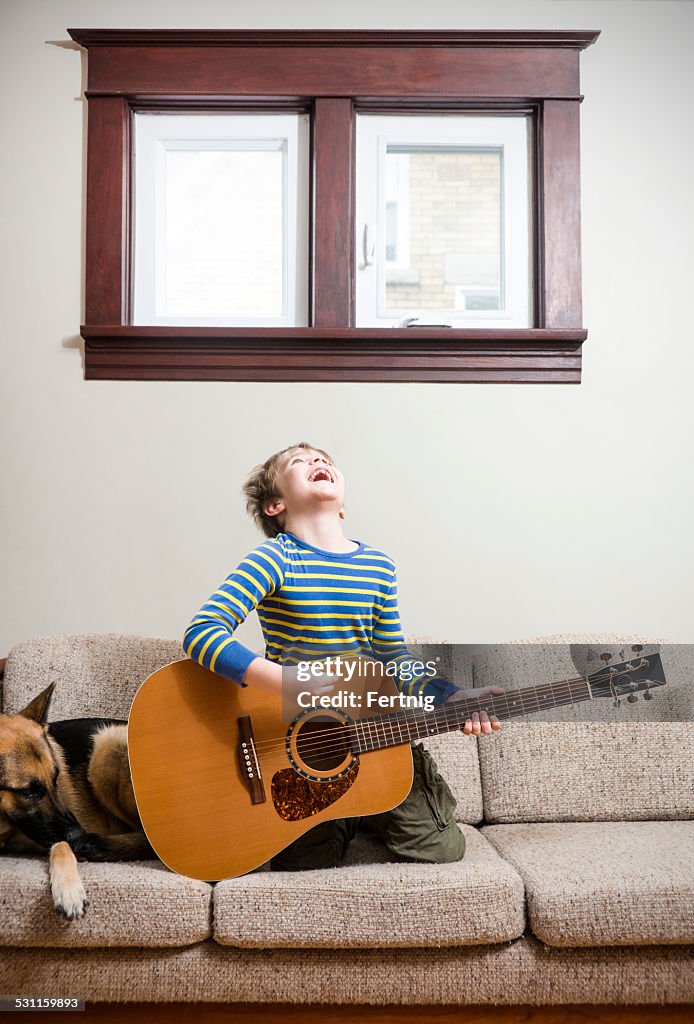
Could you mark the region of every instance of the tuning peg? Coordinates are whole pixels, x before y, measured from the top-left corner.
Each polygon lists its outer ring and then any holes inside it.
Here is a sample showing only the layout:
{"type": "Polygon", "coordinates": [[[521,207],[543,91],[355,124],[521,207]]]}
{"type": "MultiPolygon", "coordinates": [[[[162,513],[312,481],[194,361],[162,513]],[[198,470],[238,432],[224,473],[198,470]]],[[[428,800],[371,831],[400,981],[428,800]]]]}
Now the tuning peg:
{"type": "Polygon", "coordinates": [[[600,655],[600,660],[604,661],[606,665],[610,661],[612,656],[610,652],[604,652],[604,653],[600,655]]]}
{"type": "Polygon", "coordinates": [[[638,695],[633,693],[629,693],[627,697],[627,701],[631,703],[635,703],[638,699],[638,695]]]}
{"type": "Polygon", "coordinates": [[[632,649],[636,654],[640,653],[643,649],[643,645],[635,644],[633,646],[632,644],[632,649]]]}
{"type": "Polygon", "coordinates": [[[653,696],[649,689],[644,692],[644,700],[652,700],[653,696]]]}
{"type": "Polygon", "coordinates": [[[620,701],[619,699],[615,699],[612,706],[613,708],[617,708],[620,707],[620,701]]]}

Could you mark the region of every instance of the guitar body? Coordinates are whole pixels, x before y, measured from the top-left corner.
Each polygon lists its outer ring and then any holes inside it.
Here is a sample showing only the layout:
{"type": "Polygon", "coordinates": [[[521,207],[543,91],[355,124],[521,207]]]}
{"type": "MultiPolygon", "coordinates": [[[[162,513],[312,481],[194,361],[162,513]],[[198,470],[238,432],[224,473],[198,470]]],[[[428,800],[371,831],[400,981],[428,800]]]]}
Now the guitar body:
{"type": "MultiPolygon", "coordinates": [[[[384,707],[298,710],[291,719],[280,698],[250,687],[241,687],[187,659],[162,668],[142,683],[133,702],[128,725],[128,746],[133,787],[144,831],[158,856],[172,871],[209,882],[237,876],[257,868],[314,826],[328,819],[375,814],[391,809],[403,801],[411,788],[413,773],[409,741],[355,755],[349,744],[349,723],[384,713],[384,707]]],[[[362,679],[347,689],[359,695],[367,690],[389,696],[398,693],[391,679],[362,679]]]]}

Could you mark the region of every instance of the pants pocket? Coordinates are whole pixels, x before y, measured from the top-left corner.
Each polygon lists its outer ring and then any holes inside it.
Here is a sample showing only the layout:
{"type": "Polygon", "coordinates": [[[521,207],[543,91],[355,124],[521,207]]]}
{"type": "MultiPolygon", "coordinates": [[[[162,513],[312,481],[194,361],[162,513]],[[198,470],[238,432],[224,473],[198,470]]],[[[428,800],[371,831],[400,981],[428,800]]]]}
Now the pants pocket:
{"type": "Polygon", "coordinates": [[[442,831],[455,821],[455,810],[457,806],[457,802],[444,778],[439,773],[435,762],[428,751],[423,746],[413,745],[412,749],[415,776],[414,785],[418,785],[425,799],[437,828],[442,831]]]}

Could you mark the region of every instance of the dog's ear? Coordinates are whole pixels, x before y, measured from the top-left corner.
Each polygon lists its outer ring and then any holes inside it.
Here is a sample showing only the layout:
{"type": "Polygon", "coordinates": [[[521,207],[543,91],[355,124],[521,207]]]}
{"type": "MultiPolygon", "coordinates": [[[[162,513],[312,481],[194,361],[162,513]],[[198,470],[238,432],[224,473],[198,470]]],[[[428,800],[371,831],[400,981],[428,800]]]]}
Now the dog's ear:
{"type": "Polygon", "coordinates": [[[56,685],[54,680],[50,685],[31,701],[19,714],[41,724],[45,723],[48,708],[53,691],[56,685]]]}

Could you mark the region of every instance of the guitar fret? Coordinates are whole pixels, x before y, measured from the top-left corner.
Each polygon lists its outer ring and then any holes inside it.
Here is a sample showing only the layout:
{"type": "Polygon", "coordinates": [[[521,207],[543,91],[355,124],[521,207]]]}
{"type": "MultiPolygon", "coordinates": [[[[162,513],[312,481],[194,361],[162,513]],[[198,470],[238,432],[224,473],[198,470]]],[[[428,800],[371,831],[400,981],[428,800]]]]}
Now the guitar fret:
{"type": "Polygon", "coordinates": [[[460,729],[473,713],[485,712],[500,719],[529,715],[549,709],[575,704],[609,694],[604,688],[611,684],[579,677],[509,691],[496,695],[489,695],[461,700],[449,705],[443,704],[430,711],[420,709],[380,715],[360,720],[360,732],[355,731],[357,752],[370,751],[438,734],[460,729]],[[596,689],[601,683],[602,693],[596,689]]]}
{"type": "Polygon", "coordinates": [[[404,712],[394,715],[375,716],[361,720],[362,739],[359,744],[361,752],[371,751],[445,732],[460,729],[473,712],[483,711],[500,718],[510,718],[589,699],[590,695],[584,679],[571,681],[567,680],[557,684],[547,683],[540,688],[532,687],[507,693],[463,701],[450,706],[440,705],[436,710],[428,712],[418,711],[404,712]],[[572,683],[578,688],[575,693],[572,683]]]}

